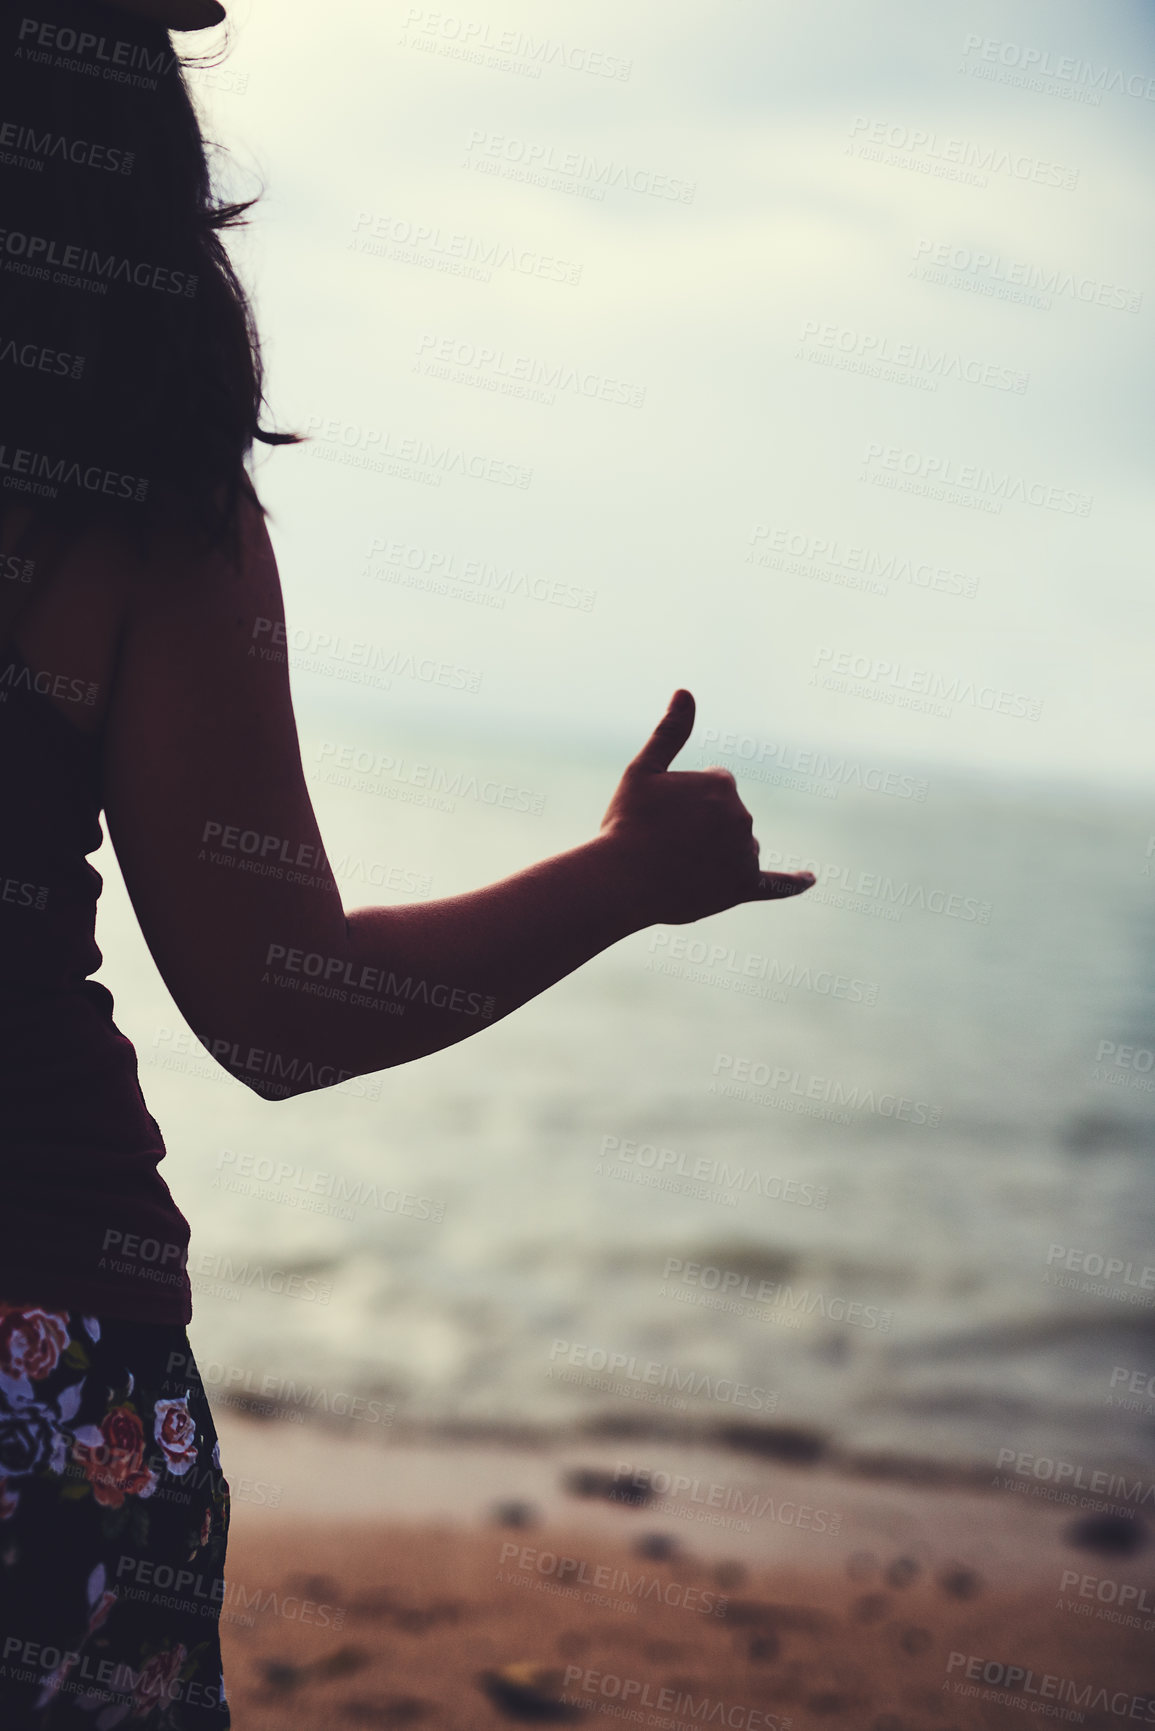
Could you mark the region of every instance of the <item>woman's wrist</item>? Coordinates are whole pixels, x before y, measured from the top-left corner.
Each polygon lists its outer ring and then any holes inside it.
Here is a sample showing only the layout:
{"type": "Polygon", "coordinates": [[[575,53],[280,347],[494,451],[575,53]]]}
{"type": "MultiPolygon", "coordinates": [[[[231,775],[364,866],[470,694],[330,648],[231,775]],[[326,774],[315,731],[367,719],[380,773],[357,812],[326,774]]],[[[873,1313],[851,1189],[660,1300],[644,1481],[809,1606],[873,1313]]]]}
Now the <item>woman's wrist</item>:
{"type": "Polygon", "coordinates": [[[604,888],[605,904],[611,919],[621,927],[620,936],[630,935],[655,923],[656,916],[653,910],[653,889],[648,868],[639,850],[620,828],[606,826],[585,845],[604,888]]]}

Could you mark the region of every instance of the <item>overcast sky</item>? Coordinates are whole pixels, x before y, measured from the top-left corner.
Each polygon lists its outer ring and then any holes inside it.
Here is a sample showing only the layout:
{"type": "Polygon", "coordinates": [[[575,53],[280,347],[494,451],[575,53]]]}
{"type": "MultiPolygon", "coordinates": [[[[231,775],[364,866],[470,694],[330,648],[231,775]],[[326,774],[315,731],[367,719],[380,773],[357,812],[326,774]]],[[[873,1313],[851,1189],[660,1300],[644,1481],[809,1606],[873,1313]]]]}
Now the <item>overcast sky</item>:
{"type": "Polygon", "coordinates": [[[296,644],[298,704],[306,732],[339,697],[377,740],[396,722],[638,744],[679,684],[698,697],[698,739],[710,728],[774,745],[1151,786],[1154,694],[1150,516],[1153,253],[1150,212],[1155,50],[1150,14],[1130,0],[1107,7],[911,0],[608,5],[472,0],[457,14],[378,0],[237,0],[232,50],[214,73],[195,77],[213,135],[232,149],[236,186],[266,193],[236,257],[255,291],[277,423],[315,433],[310,448],[275,454],[260,466],[296,644]],[[354,692],[341,670],[398,654],[388,690],[354,692]],[[449,594],[428,587],[448,566],[457,584],[449,594]]]}

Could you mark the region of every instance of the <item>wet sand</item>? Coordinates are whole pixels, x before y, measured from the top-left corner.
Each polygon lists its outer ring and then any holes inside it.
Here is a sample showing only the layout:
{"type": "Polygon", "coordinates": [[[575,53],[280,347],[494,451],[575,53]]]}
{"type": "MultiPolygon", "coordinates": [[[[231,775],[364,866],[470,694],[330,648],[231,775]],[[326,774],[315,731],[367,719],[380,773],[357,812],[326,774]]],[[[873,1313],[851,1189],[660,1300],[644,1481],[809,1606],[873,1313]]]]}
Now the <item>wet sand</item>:
{"type": "Polygon", "coordinates": [[[1045,1722],[1104,1727],[1155,1722],[1155,1549],[1149,1529],[1119,1520],[1074,1533],[1080,1513],[986,1484],[910,1483],[893,1471],[870,1475],[636,1438],[552,1447],[390,1439],[218,1415],[224,1464],[235,1494],[222,1639],[236,1731],[327,1731],[364,1725],[461,1731],[519,1724],[719,1725],[747,1731],[841,1731],[954,1731],[1045,1722]]]}

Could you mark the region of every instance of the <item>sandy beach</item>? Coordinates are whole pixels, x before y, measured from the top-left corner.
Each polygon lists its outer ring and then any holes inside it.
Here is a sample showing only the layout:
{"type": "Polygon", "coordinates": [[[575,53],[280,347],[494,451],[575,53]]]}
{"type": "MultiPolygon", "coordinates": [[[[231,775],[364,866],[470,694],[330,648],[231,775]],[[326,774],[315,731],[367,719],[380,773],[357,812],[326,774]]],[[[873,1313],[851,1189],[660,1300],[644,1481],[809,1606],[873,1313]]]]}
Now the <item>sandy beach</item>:
{"type": "Polygon", "coordinates": [[[576,1439],[567,1446],[359,1435],[239,1417],[224,1406],[217,1417],[234,1502],[222,1633],[230,1704],[238,1731],[327,1731],[331,1728],[426,1726],[438,1731],[583,1721],[668,1727],[718,1725],[756,1731],[825,1727],[862,1731],[965,1731],[1044,1720],[1098,1727],[1155,1722],[1155,1591],[1149,1530],[1137,1521],[1088,1516],[1032,1495],[1030,1483],[910,1482],[895,1466],[872,1475],[642,1437],[576,1439]]]}

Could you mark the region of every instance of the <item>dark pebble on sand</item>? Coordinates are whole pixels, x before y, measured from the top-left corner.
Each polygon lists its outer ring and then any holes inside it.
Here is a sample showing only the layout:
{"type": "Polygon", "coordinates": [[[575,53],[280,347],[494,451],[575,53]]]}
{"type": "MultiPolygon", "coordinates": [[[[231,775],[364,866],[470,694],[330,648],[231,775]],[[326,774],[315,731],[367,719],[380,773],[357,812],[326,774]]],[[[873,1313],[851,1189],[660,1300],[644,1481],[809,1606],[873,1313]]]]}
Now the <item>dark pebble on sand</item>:
{"type": "Polygon", "coordinates": [[[318,1679],[329,1679],[347,1676],[363,1668],[370,1660],[369,1650],[350,1644],[304,1664],[294,1664],[280,1660],[264,1660],[259,1667],[262,1678],[269,1689],[277,1693],[288,1694],[305,1683],[318,1679]]]}
{"type": "Polygon", "coordinates": [[[913,1657],[917,1657],[927,1652],[932,1645],[932,1637],[929,1631],[924,1628],[913,1626],[903,1629],[899,1636],[899,1645],[904,1652],[913,1657]]]}
{"type": "Polygon", "coordinates": [[[561,1700],[564,1675],[561,1671],[527,1662],[518,1662],[493,1670],[485,1670],[477,1675],[476,1682],[489,1699],[505,1716],[522,1721],[553,1722],[570,1721],[579,1715],[580,1709],[561,1700]]]}
{"type": "Polygon", "coordinates": [[[730,1599],[726,1609],[726,1621],[732,1627],[750,1627],[760,1632],[784,1630],[801,1631],[807,1633],[824,1633],[832,1627],[834,1620],[830,1614],[822,1608],[793,1604],[783,1604],[752,1600],[730,1599]]]}
{"type": "Polygon", "coordinates": [[[261,1663],[260,1670],[264,1681],[270,1689],[283,1693],[287,1693],[296,1688],[304,1680],[305,1672],[302,1667],[283,1661],[268,1660],[261,1663]]]}
{"type": "Polygon", "coordinates": [[[496,1524],[513,1528],[525,1528],[535,1525],[538,1519],[537,1512],[531,1503],[516,1500],[500,1501],[493,1506],[492,1517],[496,1524]]]}
{"type": "Polygon", "coordinates": [[[652,1561],[663,1561],[672,1558],[678,1554],[678,1543],[672,1536],[661,1533],[650,1533],[639,1536],[633,1548],[636,1554],[652,1561]]]}
{"type": "Polygon", "coordinates": [[[364,1668],[370,1663],[372,1655],[369,1649],[349,1644],[310,1662],[306,1668],[311,1678],[333,1679],[348,1676],[364,1668]]]}
{"type": "Polygon", "coordinates": [[[779,1637],[772,1632],[750,1638],[747,1649],[749,1659],[756,1663],[766,1663],[774,1661],[780,1655],[781,1645],[779,1637]]]}
{"type": "Polygon", "coordinates": [[[968,1568],[960,1566],[949,1568],[938,1577],[938,1583],[942,1591],[952,1597],[962,1600],[971,1600],[981,1593],[983,1586],[981,1578],[976,1572],[968,1568]]]}
{"type": "Polygon", "coordinates": [[[600,1468],[581,1467],[568,1470],[563,1477],[563,1487],[568,1494],[585,1499],[599,1498],[629,1507],[644,1507],[653,1501],[656,1494],[650,1484],[637,1484],[634,1476],[600,1468]]]}
{"type": "Polygon", "coordinates": [[[827,1439],[822,1433],[801,1427],[771,1425],[767,1426],[721,1426],[716,1434],[716,1440],[726,1447],[768,1458],[804,1464],[816,1461],[826,1453],[827,1439]]]}
{"type": "Polygon", "coordinates": [[[910,1585],[920,1573],[920,1565],[913,1559],[905,1557],[894,1560],[887,1568],[884,1577],[887,1584],[893,1588],[900,1589],[910,1585]]]}
{"type": "Polygon", "coordinates": [[[1135,1516],[1126,1515],[1097,1514],[1084,1517],[1076,1521],[1065,1529],[1064,1538],[1073,1547],[1119,1557],[1132,1555],[1146,1545],[1149,1536],[1146,1528],[1135,1516]]]}

